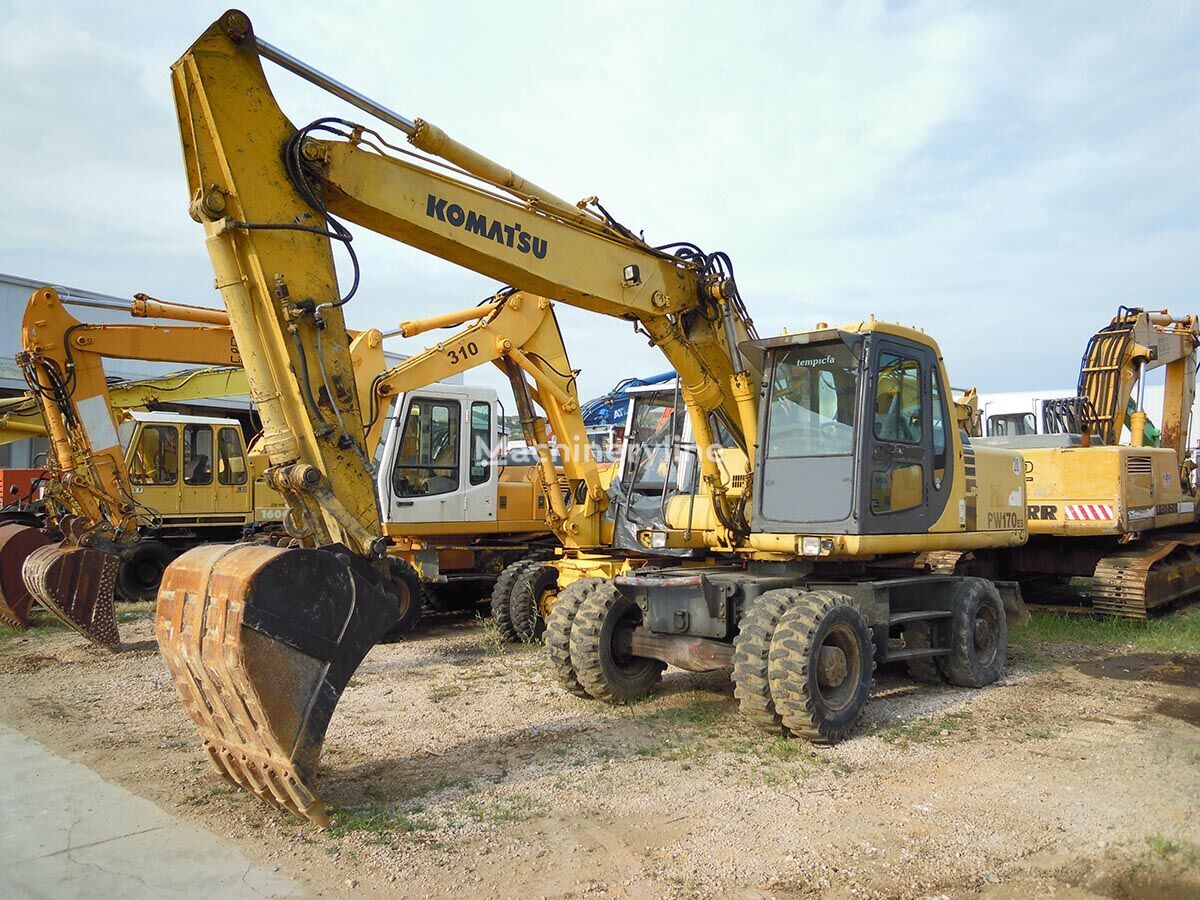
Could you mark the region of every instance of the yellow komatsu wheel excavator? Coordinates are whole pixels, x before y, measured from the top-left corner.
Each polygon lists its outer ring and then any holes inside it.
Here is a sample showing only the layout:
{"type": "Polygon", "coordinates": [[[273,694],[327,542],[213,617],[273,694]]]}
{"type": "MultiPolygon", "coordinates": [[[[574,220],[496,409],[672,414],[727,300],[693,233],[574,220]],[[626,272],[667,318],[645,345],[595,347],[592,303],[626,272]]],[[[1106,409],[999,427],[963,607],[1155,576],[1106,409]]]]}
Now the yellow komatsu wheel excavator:
{"type": "Polygon", "coordinates": [[[1150,611],[1200,591],[1200,532],[1197,528],[1195,470],[1188,443],[1200,340],[1196,317],[1122,307],[1110,323],[1090,338],[1081,363],[1077,396],[1043,403],[1042,434],[986,439],[979,443],[1018,449],[1024,455],[1028,498],[1029,544],[1011,552],[1012,576],[1024,579],[1047,578],[1058,582],[1076,577],[1096,612],[1144,620],[1150,611]],[[1150,446],[1144,398],[1148,372],[1165,367],[1164,400],[1157,443],[1150,446]],[[1129,444],[1121,443],[1128,422],[1129,444]]]}
{"type": "MultiPolygon", "coordinates": [[[[767,727],[818,740],[838,740],[859,720],[876,662],[905,661],[917,675],[981,687],[996,679],[1006,661],[1005,584],[913,568],[919,553],[971,550],[979,559],[1026,541],[1025,479],[1019,453],[974,446],[955,427],[948,380],[935,342],[921,332],[872,320],[759,340],[738,294],[729,257],[686,242],[652,246],[612,218],[595,199],[573,205],[455,141],[431,123],[399,116],[255,36],[246,14],[232,9],[216,21],[171,68],[194,219],[205,227],[209,253],[263,423],[268,479],[287,499],[294,547],[216,546],[194,549],[171,564],[160,589],[157,628],[160,647],[217,771],[267,800],[321,824],[329,821],[313,785],[319,753],[334,707],[356,667],[398,614],[360,408],[346,349],[343,309],[356,290],[342,294],[335,279],[331,244],[351,245],[345,219],[508,284],[517,291],[627,320],[661,349],[676,372],[695,443],[689,483],[663,490],[650,505],[600,496],[587,480],[578,528],[612,529],[611,547],[556,559],[557,592],[546,630],[548,656],[565,689],[612,702],[651,692],[668,662],[696,671],[732,667],[735,692],[746,715],[767,727]],[[400,152],[377,131],[342,119],[322,118],[298,130],[277,106],[262,70],[264,58],[334,93],[407,135],[411,148],[400,152]],[[627,554],[680,553],[679,566],[629,571],[627,554]]],[[[447,341],[445,361],[466,366],[475,349],[447,341]]]]}

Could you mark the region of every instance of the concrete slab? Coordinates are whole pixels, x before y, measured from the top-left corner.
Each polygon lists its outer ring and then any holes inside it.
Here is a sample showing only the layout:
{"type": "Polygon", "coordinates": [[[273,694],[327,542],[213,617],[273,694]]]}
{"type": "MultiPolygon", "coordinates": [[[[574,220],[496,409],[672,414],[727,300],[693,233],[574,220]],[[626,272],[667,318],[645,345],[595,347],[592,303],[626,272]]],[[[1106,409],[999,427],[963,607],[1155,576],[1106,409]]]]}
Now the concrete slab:
{"type": "Polygon", "coordinates": [[[84,766],[65,760],[18,732],[0,724],[0,846],[4,846],[5,865],[0,868],[0,897],[70,900],[96,897],[157,898],[218,897],[225,898],[304,897],[304,889],[292,880],[250,863],[236,846],[210,832],[178,820],[150,802],[108,782],[84,766]]]}

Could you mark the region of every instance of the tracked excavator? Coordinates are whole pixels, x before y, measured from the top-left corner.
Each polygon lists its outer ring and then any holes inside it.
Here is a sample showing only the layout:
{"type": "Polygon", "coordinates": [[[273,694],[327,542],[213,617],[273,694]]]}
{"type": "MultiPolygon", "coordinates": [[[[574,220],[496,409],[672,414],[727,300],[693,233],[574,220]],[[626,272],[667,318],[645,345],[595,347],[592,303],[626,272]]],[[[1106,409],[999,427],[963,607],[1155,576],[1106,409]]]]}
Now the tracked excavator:
{"type": "MultiPolygon", "coordinates": [[[[732,668],[736,694],[746,715],[769,728],[818,740],[838,740],[854,726],[865,703],[876,661],[908,663],[922,674],[980,687],[996,679],[1006,658],[1005,584],[913,569],[919,552],[970,550],[982,557],[1026,541],[1025,481],[1019,453],[974,446],[954,427],[947,377],[935,342],[920,331],[870,320],[761,340],[737,292],[729,257],[685,242],[653,246],[614,219],[595,198],[572,204],[466,147],[431,123],[399,116],[256,36],[246,15],[233,9],[217,20],[171,68],[194,219],[204,226],[211,260],[263,422],[268,480],[286,496],[294,546],[214,545],[193,550],[172,563],[162,581],[156,625],[160,647],[217,771],[268,801],[324,825],[328,816],[314,789],[317,758],[336,703],[358,664],[398,615],[360,409],[351,385],[342,311],[357,290],[358,270],[344,295],[335,278],[331,244],[353,247],[344,219],[496,279],[517,291],[627,320],[663,352],[676,373],[694,437],[696,474],[684,490],[663,492],[648,510],[626,501],[606,504],[613,535],[609,549],[555,559],[556,594],[545,633],[551,665],[566,690],[614,702],[650,692],[668,663],[695,670],[732,668]],[[297,129],[278,108],[263,73],[264,58],[324,88],[408,136],[405,149],[363,124],[327,117],[297,129]],[[630,569],[627,553],[683,553],[683,565],[630,569]]],[[[446,342],[446,363],[464,366],[485,344],[446,342]]],[[[606,503],[588,482],[582,505],[606,503]]]]}
{"type": "Polygon", "coordinates": [[[1112,321],[1089,339],[1081,364],[1076,397],[1044,401],[1042,434],[986,438],[979,444],[1018,449],[1024,456],[1028,498],[1029,543],[1011,551],[1012,577],[1060,583],[1073,577],[1096,612],[1143,620],[1150,612],[1200,591],[1200,531],[1197,527],[1195,468],[1188,446],[1200,340],[1196,316],[1172,316],[1168,311],[1121,307],[1112,321]],[[1151,443],[1144,396],[1148,372],[1165,369],[1164,400],[1159,430],[1151,443]],[[1121,443],[1128,422],[1129,443],[1121,443]]]}

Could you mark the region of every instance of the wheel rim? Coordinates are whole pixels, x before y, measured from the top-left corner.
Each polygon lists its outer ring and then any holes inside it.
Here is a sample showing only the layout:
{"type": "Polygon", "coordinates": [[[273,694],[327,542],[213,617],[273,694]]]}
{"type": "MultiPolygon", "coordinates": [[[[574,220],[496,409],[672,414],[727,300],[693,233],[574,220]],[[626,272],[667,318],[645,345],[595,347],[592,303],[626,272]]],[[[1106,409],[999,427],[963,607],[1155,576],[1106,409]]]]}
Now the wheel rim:
{"type": "Polygon", "coordinates": [[[977,610],[974,619],[972,629],[972,638],[974,650],[978,661],[985,666],[990,664],[998,651],[999,635],[999,619],[994,604],[984,602],[977,610]]]}
{"type": "Polygon", "coordinates": [[[544,620],[548,617],[557,597],[558,592],[556,587],[545,589],[539,593],[536,605],[541,618],[544,620]]]}
{"type": "Polygon", "coordinates": [[[624,674],[635,677],[647,663],[647,658],[626,654],[617,650],[616,636],[625,629],[631,630],[641,624],[642,618],[641,611],[637,605],[631,602],[623,609],[619,606],[613,609],[603,629],[604,650],[614,666],[624,674]]]}
{"type": "Polygon", "coordinates": [[[828,630],[814,649],[812,660],[814,676],[818,694],[824,706],[831,711],[840,711],[853,703],[863,671],[863,657],[857,636],[852,626],[846,622],[836,622],[828,630]]]}

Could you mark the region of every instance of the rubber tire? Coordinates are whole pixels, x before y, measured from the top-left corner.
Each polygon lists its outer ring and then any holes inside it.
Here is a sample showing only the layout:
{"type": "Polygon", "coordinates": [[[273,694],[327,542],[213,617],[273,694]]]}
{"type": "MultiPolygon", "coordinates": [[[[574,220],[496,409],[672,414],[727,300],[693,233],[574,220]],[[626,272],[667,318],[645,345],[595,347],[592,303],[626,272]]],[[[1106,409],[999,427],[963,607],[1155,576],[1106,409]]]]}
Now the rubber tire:
{"type": "Polygon", "coordinates": [[[650,695],[661,680],[666,664],[659,660],[643,657],[632,657],[626,661],[618,658],[613,649],[613,641],[617,628],[623,623],[633,620],[641,622],[641,610],[634,601],[623,595],[611,581],[605,580],[590,591],[578,608],[570,635],[570,655],[580,684],[592,698],[611,703],[618,703],[650,695]]]}
{"type": "Polygon", "coordinates": [[[604,583],[604,579],[596,577],[586,577],[573,582],[560,592],[548,618],[545,634],[546,651],[552,675],[564,690],[578,697],[587,698],[591,696],[580,682],[571,658],[570,640],[574,622],[579,608],[596,587],[604,583]]]}
{"type": "Polygon", "coordinates": [[[548,590],[556,588],[558,583],[558,570],[552,566],[535,565],[521,572],[514,581],[509,596],[509,609],[510,621],[519,641],[532,643],[541,638],[545,631],[546,623],[540,608],[539,597],[548,590]]]}
{"type": "Polygon", "coordinates": [[[394,643],[402,640],[416,628],[420,620],[426,601],[426,588],[415,568],[406,560],[394,556],[389,558],[389,577],[396,588],[401,605],[399,620],[380,638],[380,643],[394,643]]]}
{"type": "Polygon", "coordinates": [[[768,668],[771,640],[777,624],[787,610],[806,593],[798,588],[781,588],[764,592],[750,603],[739,623],[738,632],[734,639],[733,674],[734,694],[742,714],[756,725],[772,731],[782,731],[782,721],[777,711],[770,687],[768,668]]]}
{"type": "Polygon", "coordinates": [[[851,731],[861,716],[868,699],[875,665],[872,634],[863,615],[847,596],[830,591],[805,592],[779,621],[772,639],[770,657],[770,683],[777,711],[788,734],[816,743],[835,744],[851,731]],[[846,625],[858,647],[859,670],[852,694],[845,706],[837,710],[830,709],[823,700],[818,683],[814,655],[832,628],[838,625],[846,625]]]}
{"type": "Polygon", "coordinates": [[[45,524],[44,517],[24,510],[10,510],[8,511],[0,511],[0,526],[7,524],[18,524],[27,526],[33,528],[43,528],[45,524]]]}
{"type": "Polygon", "coordinates": [[[540,561],[525,559],[520,559],[504,568],[495,581],[489,600],[489,605],[493,620],[504,643],[518,643],[521,639],[513,623],[511,612],[511,594],[514,583],[527,569],[535,568],[541,565],[540,561]]]}
{"type": "MultiPolygon", "coordinates": [[[[945,678],[936,657],[922,657],[906,660],[906,670],[912,680],[926,684],[944,684],[945,678]]],[[[929,620],[918,620],[905,624],[904,630],[905,649],[914,648],[926,649],[932,646],[933,621],[929,620]]]]}
{"type": "Polygon", "coordinates": [[[116,595],[126,602],[151,602],[156,600],[159,586],[165,569],[178,555],[173,549],[156,540],[140,540],[122,552],[115,581],[116,595]]]}
{"type": "Polygon", "coordinates": [[[977,578],[967,578],[962,581],[954,592],[952,606],[950,654],[937,659],[947,679],[957,686],[979,688],[994,683],[1001,675],[1005,666],[1007,650],[1007,621],[1002,598],[992,582],[977,578]],[[996,619],[996,638],[994,651],[988,659],[981,658],[975,645],[974,628],[979,612],[986,605],[992,606],[996,619]]]}

